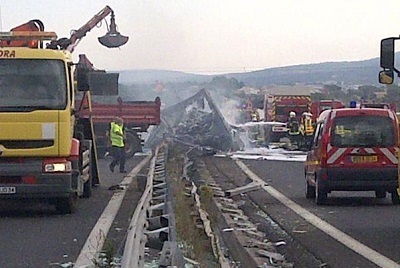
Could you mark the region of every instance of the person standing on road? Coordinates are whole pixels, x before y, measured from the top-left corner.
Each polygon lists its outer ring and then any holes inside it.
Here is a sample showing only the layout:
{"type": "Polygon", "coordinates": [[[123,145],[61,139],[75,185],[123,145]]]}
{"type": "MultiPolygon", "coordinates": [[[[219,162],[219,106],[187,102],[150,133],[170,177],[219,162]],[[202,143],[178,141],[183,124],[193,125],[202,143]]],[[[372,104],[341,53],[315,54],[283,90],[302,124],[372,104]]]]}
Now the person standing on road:
{"type": "Polygon", "coordinates": [[[110,132],[109,132],[111,143],[111,154],[113,157],[113,159],[109,166],[110,171],[114,173],[114,170],[115,166],[119,164],[119,167],[120,173],[126,173],[125,168],[125,156],[124,139],[125,137],[122,118],[118,117],[116,117],[112,123],[111,121],[110,128],[110,132]]]}

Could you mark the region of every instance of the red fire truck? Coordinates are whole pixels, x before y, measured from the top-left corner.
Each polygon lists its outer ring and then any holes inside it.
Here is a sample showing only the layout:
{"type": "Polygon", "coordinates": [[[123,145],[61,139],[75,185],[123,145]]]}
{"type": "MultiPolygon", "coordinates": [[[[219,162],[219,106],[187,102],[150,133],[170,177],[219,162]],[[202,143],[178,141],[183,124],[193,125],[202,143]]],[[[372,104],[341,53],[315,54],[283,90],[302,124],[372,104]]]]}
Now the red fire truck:
{"type": "MultiPolygon", "coordinates": [[[[300,122],[301,121],[301,117],[304,112],[311,113],[311,99],[310,95],[280,95],[276,94],[274,95],[269,95],[265,96],[264,105],[264,117],[266,122],[280,122],[286,124],[288,120],[289,114],[291,112],[296,112],[297,121],[300,122]]],[[[272,142],[279,141],[283,137],[287,136],[288,130],[286,126],[280,125],[272,126],[271,139],[272,142]]]]}
{"type": "Polygon", "coordinates": [[[343,108],[345,107],[343,103],[339,100],[322,100],[318,101],[313,101],[311,105],[311,109],[312,117],[313,121],[315,122],[320,114],[325,110],[341,108],[343,108]]]}

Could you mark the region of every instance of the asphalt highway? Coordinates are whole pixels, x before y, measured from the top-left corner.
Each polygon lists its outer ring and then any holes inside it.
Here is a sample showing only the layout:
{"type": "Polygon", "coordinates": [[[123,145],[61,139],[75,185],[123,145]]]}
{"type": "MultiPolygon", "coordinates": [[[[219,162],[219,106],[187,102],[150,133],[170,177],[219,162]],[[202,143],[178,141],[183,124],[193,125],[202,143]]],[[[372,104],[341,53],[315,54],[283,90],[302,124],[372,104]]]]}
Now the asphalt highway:
{"type": "MultiPolygon", "coordinates": [[[[0,235],[1,239],[0,248],[1,255],[0,262],[0,267],[24,268],[31,267],[67,267],[75,262],[85,244],[87,239],[103,212],[114,193],[118,190],[118,185],[127,174],[122,174],[118,172],[111,173],[108,167],[109,159],[99,159],[100,185],[94,188],[92,197],[85,199],[81,197],[78,201],[78,208],[75,213],[68,215],[59,215],[51,205],[43,203],[36,203],[28,201],[0,202],[0,235]]],[[[120,222],[124,215],[118,215],[111,227],[109,234],[100,234],[107,235],[107,242],[113,243],[117,254],[120,245],[128,224],[128,220],[120,222]]],[[[126,161],[126,169],[129,173],[145,156],[137,156],[126,161]]],[[[127,219],[130,215],[127,211],[134,209],[135,203],[123,202],[120,210],[124,212],[127,219]],[[126,210],[125,205],[130,205],[126,210]]],[[[127,194],[127,199],[134,201],[141,195],[135,188],[135,184],[127,194]]],[[[142,174],[148,174],[145,167],[142,174]]]]}

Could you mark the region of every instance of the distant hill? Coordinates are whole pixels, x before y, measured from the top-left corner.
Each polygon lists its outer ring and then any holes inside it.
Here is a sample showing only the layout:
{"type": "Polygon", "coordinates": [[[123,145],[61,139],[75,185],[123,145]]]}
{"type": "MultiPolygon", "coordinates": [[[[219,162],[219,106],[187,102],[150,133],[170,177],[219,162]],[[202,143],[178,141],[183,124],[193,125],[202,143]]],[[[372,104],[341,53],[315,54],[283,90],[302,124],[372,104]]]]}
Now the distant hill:
{"type": "Polygon", "coordinates": [[[380,70],[379,62],[379,58],[375,58],[367,60],[348,62],[330,62],[314,64],[308,64],[274,68],[245,73],[235,74],[227,74],[226,77],[233,77],[247,85],[250,85],[258,87],[265,85],[276,84],[293,84],[297,83],[308,84],[318,84],[335,83],[355,85],[378,85],[378,74],[380,70]]]}
{"type": "Polygon", "coordinates": [[[209,76],[193,74],[176,71],[160,70],[154,70],[148,69],[150,70],[128,70],[118,71],[120,74],[119,78],[119,82],[123,84],[152,84],[158,81],[165,83],[171,83],[194,82],[200,83],[211,79],[209,76]]]}
{"type": "MultiPolygon", "coordinates": [[[[222,75],[229,78],[234,78],[248,86],[259,87],[274,84],[281,84],[281,85],[298,83],[307,84],[318,84],[335,83],[353,85],[378,85],[379,58],[367,59],[369,60],[341,62],[330,62],[289,66],[285,67],[271,68],[257,71],[241,73],[230,73],[222,75]]],[[[122,84],[151,84],[160,81],[164,83],[177,83],[192,82],[199,83],[210,82],[215,75],[203,75],[193,74],[175,71],[161,70],[125,70],[120,72],[119,82],[122,84]]]]}

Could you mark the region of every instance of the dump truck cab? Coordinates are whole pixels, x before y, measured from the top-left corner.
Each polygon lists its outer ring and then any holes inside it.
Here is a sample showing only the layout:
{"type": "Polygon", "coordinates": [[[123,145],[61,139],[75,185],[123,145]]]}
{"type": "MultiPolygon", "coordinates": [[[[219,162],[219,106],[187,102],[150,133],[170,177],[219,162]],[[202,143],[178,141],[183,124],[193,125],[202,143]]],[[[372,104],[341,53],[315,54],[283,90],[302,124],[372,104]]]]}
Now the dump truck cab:
{"type": "Polygon", "coordinates": [[[0,129],[0,195],[0,199],[45,199],[56,205],[56,209],[62,213],[72,213],[78,196],[90,196],[93,176],[98,174],[93,174],[92,139],[78,130],[86,128],[79,125],[75,117],[74,98],[75,94],[74,79],[74,66],[72,60],[71,53],[63,49],[43,49],[44,41],[56,40],[56,34],[51,32],[17,32],[1,33],[0,64],[0,129]]]}
{"type": "Polygon", "coordinates": [[[74,118],[73,114],[74,106],[73,98],[74,94],[72,63],[69,55],[60,51],[50,50],[34,50],[27,48],[3,48],[0,53],[0,107],[2,130],[0,134],[2,153],[1,157],[42,156],[68,156],[70,152],[73,133],[74,118]],[[3,54],[13,55],[8,57],[1,56],[3,54]]]}

